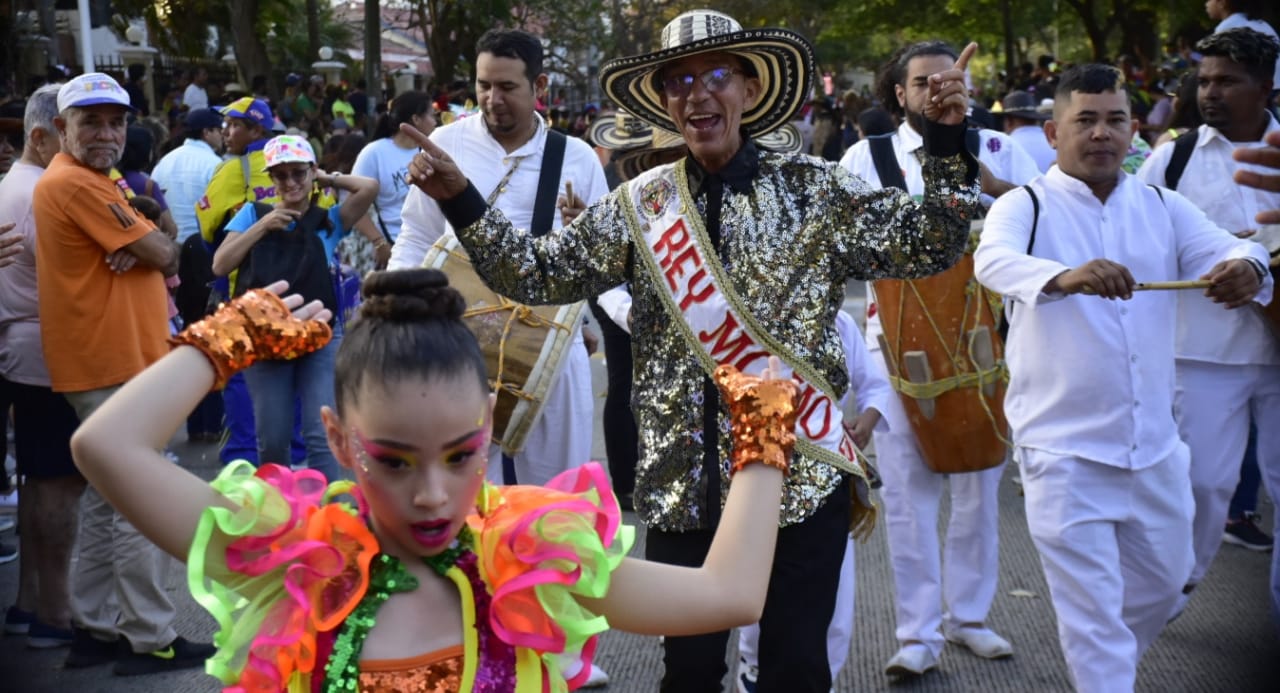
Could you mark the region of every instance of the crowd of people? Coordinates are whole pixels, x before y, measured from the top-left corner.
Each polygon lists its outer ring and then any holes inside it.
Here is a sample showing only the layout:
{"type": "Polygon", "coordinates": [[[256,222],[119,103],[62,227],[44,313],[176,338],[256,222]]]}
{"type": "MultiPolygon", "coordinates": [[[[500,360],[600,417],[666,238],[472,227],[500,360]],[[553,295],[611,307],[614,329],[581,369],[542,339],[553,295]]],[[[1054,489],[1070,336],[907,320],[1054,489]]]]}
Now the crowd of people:
{"type": "MultiPolygon", "coordinates": [[[[1011,460],[1025,494],[1028,529],[1041,559],[1071,680],[1078,691],[1134,691],[1141,655],[1189,602],[1223,541],[1267,552],[1273,540],[1255,521],[1260,487],[1280,492],[1280,320],[1268,316],[1280,227],[1280,123],[1275,118],[1280,39],[1239,0],[1209,0],[1218,30],[1185,48],[1186,62],[1167,74],[1133,65],[1038,63],[985,102],[966,85],[976,47],[923,40],[895,50],[868,92],[816,99],[813,45],[787,28],[746,29],[720,11],[686,11],[665,26],[655,51],[608,61],[599,75],[608,102],[570,122],[546,94],[542,39],[520,30],[491,30],[477,42],[474,93],[399,93],[373,123],[363,88],[325,98],[323,81],[290,75],[284,99],[207,87],[208,74],[193,73],[171,132],[156,126],[137,82],[92,72],[34,90],[4,137],[15,154],[0,173],[0,411],[13,436],[19,545],[0,543],[0,562],[19,560],[19,589],[3,627],[33,648],[67,648],[67,668],[107,665],[124,677],[197,666],[243,690],[404,690],[411,680],[444,690],[566,690],[610,681],[591,656],[605,628],[664,636],[662,691],[720,690],[732,628],[739,639],[734,685],[741,691],[829,691],[854,643],[855,542],[883,522],[891,560],[898,648],[883,670],[893,680],[927,676],[950,643],[988,660],[1014,656],[1017,645],[987,625],[999,573],[997,488],[1011,460]],[[1002,421],[1009,455],[978,471],[938,472],[914,416],[913,373],[900,372],[877,282],[950,273],[965,254],[973,278],[1003,299],[1002,421]],[[448,273],[422,267],[443,242],[456,242],[486,286],[527,306],[589,303],[591,319],[568,323],[564,354],[519,450],[502,449],[486,353],[496,340],[463,319],[472,302],[448,273]],[[165,586],[176,557],[220,631],[206,643],[179,636],[165,586]],[[608,364],[607,473],[592,456],[591,332],[602,334],[608,364]],[[178,466],[166,448],[180,427],[192,443],[218,444],[223,470],[211,483],[178,466]],[[848,280],[868,281],[867,315],[842,312],[848,280]],[[645,525],[645,557],[627,558],[634,536],[621,511],[645,525]],[[946,535],[937,532],[943,493],[951,496],[946,535]]],[[[1280,633],[1280,553],[1273,552],[1269,600],[1280,633]]]]}

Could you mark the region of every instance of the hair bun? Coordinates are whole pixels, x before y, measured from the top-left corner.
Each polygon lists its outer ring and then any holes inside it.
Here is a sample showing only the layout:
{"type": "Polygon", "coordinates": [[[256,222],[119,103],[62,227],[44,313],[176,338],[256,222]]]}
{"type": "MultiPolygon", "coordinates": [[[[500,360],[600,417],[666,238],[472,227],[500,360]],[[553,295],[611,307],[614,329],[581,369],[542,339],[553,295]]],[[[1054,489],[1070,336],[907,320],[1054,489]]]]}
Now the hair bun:
{"type": "Polygon", "coordinates": [[[466,304],[462,295],[449,285],[447,275],[436,269],[413,269],[405,270],[372,272],[365,277],[362,283],[363,302],[360,308],[360,317],[366,319],[378,319],[399,322],[442,319],[455,320],[462,318],[466,304]]]}

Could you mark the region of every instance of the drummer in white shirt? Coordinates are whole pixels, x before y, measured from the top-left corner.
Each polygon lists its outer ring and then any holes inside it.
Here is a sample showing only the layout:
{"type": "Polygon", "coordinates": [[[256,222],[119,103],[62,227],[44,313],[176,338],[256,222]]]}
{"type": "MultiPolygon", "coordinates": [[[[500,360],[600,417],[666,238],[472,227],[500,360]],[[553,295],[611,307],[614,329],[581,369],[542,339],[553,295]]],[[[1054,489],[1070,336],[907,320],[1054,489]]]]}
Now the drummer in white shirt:
{"type": "MultiPolygon", "coordinates": [[[[920,676],[936,667],[946,641],[958,643],[980,657],[995,659],[1013,655],[1011,643],[984,625],[996,592],[998,573],[998,487],[1005,466],[949,476],[934,472],[925,464],[902,402],[893,397],[883,414],[889,428],[874,435],[884,485],[882,492],[896,592],[896,636],[901,646],[886,665],[886,673],[892,677],[920,676]],[[937,530],[941,496],[948,489],[952,500],[946,542],[940,542],[937,530]]],[[[886,172],[900,168],[907,192],[918,199],[923,191],[922,167],[916,151],[922,148],[923,110],[928,75],[953,66],[956,53],[943,42],[917,43],[898,51],[877,88],[883,103],[893,105],[904,121],[889,138],[895,160],[886,172]]],[[[976,155],[982,168],[982,203],[989,206],[995,198],[1040,174],[1034,162],[1008,135],[992,130],[969,131],[977,137],[976,155]]],[[[895,184],[880,177],[872,148],[873,138],[864,138],[847,151],[839,164],[877,189],[895,184]]],[[[870,284],[866,340],[874,365],[888,376],[878,338],[883,333],[870,284]]]]}
{"type": "MultiPolygon", "coordinates": [[[[495,31],[482,36],[477,47],[477,94],[481,112],[432,131],[430,138],[457,161],[465,175],[485,194],[496,191],[492,205],[502,210],[515,226],[527,230],[531,225],[549,129],[535,110],[536,94],[546,86],[547,75],[543,74],[541,46],[537,38],[519,31],[495,31]]],[[[514,456],[516,479],[521,484],[544,484],[558,473],[589,461],[591,452],[593,404],[588,356],[579,329],[575,329],[562,370],[553,382],[521,452],[514,456]]],[[[400,232],[392,251],[389,269],[419,267],[434,242],[446,233],[452,233],[437,203],[411,186],[402,211],[400,232]]],[[[562,195],[571,186],[578,207],[585,207],[609,191],[596,153],[579,138],[567,138],[558,188],[562,195]]],[[[552,229],[562,226],[562,213],[553,214],[552,229]]],[[[491,474],[501,474],[502,464],[490,464],[491,474]]]]}
{"type": "Polygon", "coordinates": [[[1180,440],[1173,414],[1176,296],[1170,291],[1136,291],[1135,277],[1145,282],[1202,278],[1213,282],[1207,293],[1224,310],[1270,300],[1272,287],[1261,245],[1237,238],[1211,223],[1200,210],[1176,192],[1156,190],[1120,170],[1137,122],[1132,119],[1122,74],[1108,65],[1082,65],[1064,73],[1056,94],[1054,116],[1044,128],[1059,155],[1056,167],[1029,185],[1036,197],[1020,191],[1001,198],[990,211],[975,258],[977,279],[1010,300],[1011,322],[1007,353],[1011,377],[1004,405],[1023,478],[1028,525],[1044,567],[1058,621],[1060,639],[1075,688],[1090,693],[1134,690],[1138,660],[1163,627],[1192,569],[1191,523],[1193,511],[1187,446],[1180,440]]]}
{"type": "MultiPolygon", "coordinates": [[[[1177,385],[1174,407],[1181,433],[1191,452],[1191,482],[1196,505],[1193,540],[1196,562],[1179,607],[1204,577],[1222,541],[1229,504],[1239,481],[1251,417],[1258,428],[1257,462],[1280,469],[1280,345],[1259,310],[1223,311],[1199,293],[1183,292],[1179,297],[1175,350],[1177,385]]],[[[1179,158],[1177,141],[1159,147],[1136,175],[1150,184],[1173,187],[1200,208],[1218,226],[1262,244],[1266,250],[1280,250],[1280,226],[1259,226],[1254,220],[1258,212],[1280,205],[1280,194],[1238,186],[1231,178],[1236,170],[1248,167],[1232,159],[1236,148],[1264,146],[1263,136],[1280,128],[1266,108],[1272,86],[1271,76],[1280,46],[1275,39],[1245,27],[1211,35],[1195,46],[1204,56],[1199,72],[1198,105],[1205,122],[1184,142],[1192,147],[1179,158]],[[1181,174],[1175,182],[1167,175],[1175,158],[1181,159],[1181,174]]]]}

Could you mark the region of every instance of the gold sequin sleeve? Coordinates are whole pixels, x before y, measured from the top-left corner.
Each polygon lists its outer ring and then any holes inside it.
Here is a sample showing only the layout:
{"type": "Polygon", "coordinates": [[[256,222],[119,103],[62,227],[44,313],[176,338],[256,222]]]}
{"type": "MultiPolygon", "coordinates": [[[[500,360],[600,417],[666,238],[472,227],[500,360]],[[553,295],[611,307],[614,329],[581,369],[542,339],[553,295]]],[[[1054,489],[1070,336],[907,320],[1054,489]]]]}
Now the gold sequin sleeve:
{"type": "MultiPolygon", "coordinates": [[[[849,387],[843,349],[835,325],[848,278],[917,275],[939,271],[955,261],[967,236],[969,214],[977,200],[977,186],[966,184],[968,174],[961,156],[926,161],[926,178],[931,190],[921,204],[895,193],[875,191],[834,164],[809,157],[758,152],[758,170],[747,189],[724,186],[721,217],[721,254],[731,286],[763,329],[818,371],[841,397],[849,387]]],[[[604,197],[566,228],[534,240],[512,227],[498,210],[475,210],[466,224],[454,224],[478,271],[496,291],[528,303],[564,303],[592,296],[627,281],[632,292],[633,409],[638,425],[640,450],[635,495],[636,510],[647,526],[673,532],[712,527],[711,503],[724,503],[730,483],[732,437],[728,411],[722,405],[712,430],[703,414],[705,371],[662,304],[663,282],[649,275],[637,261],[627,226],[623,198],[615,192],[604,197]],[[719,436],[720,498],[711,498],[702,460],[706,436],[719,436]]],[[[795,452],[783,488],[781,525],[792,525],[812,515],[842,482],[841,471],[795,452]]],[[[704,193],[692,202],[699,213],[706,213],[704,193]]]]}

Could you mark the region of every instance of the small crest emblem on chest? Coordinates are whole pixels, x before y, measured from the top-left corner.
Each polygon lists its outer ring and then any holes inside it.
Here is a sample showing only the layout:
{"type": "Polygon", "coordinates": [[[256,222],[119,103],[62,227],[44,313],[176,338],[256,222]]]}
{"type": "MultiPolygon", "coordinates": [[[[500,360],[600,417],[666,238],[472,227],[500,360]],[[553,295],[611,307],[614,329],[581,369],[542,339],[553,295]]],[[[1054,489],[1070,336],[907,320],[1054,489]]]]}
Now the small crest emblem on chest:
{"type": "Polygon", "coordinates": [[[668,181],[661,178],[655,178],[644,185],[641,190],[640,199],[640,206],[646,215],[653,218],[660,216],[670,202],[674,195],[674,186],[668,181]]]}

